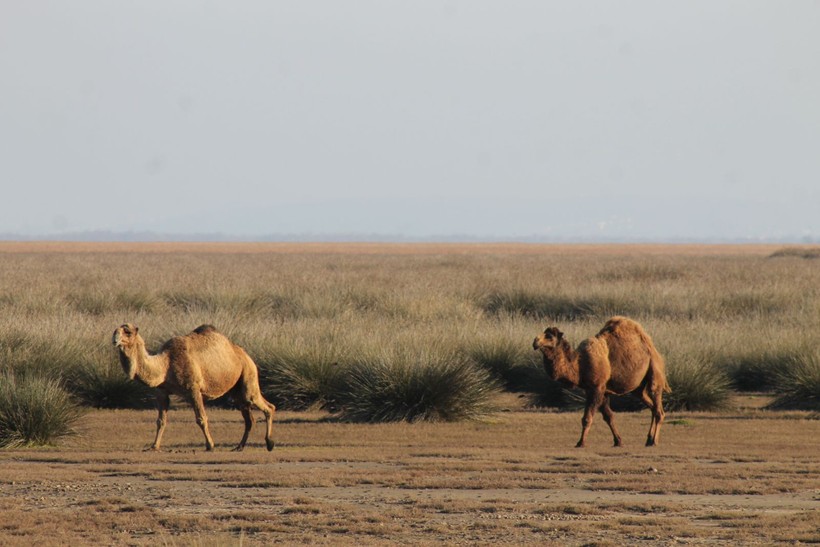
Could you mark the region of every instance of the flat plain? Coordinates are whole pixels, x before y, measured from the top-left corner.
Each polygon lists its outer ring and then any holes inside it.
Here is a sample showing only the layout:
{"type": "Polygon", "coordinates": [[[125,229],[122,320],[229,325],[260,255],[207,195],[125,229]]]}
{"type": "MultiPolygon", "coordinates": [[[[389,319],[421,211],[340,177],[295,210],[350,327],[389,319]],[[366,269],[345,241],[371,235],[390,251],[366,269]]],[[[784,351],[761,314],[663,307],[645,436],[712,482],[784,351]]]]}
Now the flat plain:
{"type": "MultiPolygon", "coordinates": [[[[54,446],[0,450],[0,545],[182,545],[353,544],[758,545],[820,543],[820,421],[812,411],[766,411],[771,394],[737,393],[722,412],[669,411],[659,447],[644,448],[648,411],[617,414],[626,447],[615,448],[600,416],[593,426],[587,449],[574,449],[580,427],[580,412],[534,408],[522,393],[501,392],[495,399],[497,411],[480,420],[449,423],[346,423],[325,410],[278,411],[275,421],[276,449],[266,452],[258,423],[244,452],[229,451],[241,435],[241,414],[217,407],[208,410],[217,450],[207,454],[191,411],[180,403],[172,410],[162,452],[144,452],[152,439],[156,415],[152,410],[88,409],[75,434],[54,446]]],[[[795,259],[769,261],[773,246],[631,246],[304,244],[112,244],[0,243],[3,277],[0,334],[22,328],[36,334],[38,321],[46,323],[43,337],[75,324],[85,344],[100,344],[95,354],[117,366],[107,340],[116,324],[135,315],[146,330],[158,324],[164,334],[213,319],[224,324],[255,356],[255,336],[271,345],[298,334],[311,341],[332,325],[358,342],[404,331],[420,339],[446,326],[460,321],[459,340],[493,331],[529,343],[544,319],[496,316],[471,304],[489,290],[538,286],[576,297],[575,291],[602,294],[605,284],[650,310],[641,318],[666,354],[706,341],[715,348],[767,350],[760,338],[787,339],[802,348],[817,341],[817,264],[795,259]],[[299,308],[265,322],[245,300],[227,310],[226,285],[238,291],[257,290],[260,276],[276,291],[297,285],[299,308]],[[731,292],[752,308],[735,310],[730,300],[693,318],[656,304],[656,298],[682,307],[696,297],[707,302],[731,292]],[[306,297],[310,286],[318,287],[318,298],[344,293],[369,302],[352,311],[369,319],[355,319],[343,304],[322,308],[306,297]],[[177,309],[166,303],[180,301],[172,290],[193,292],[195,276],[217,305],[177,309]],[[133,298],[126,310],[110,307],[122,292],[133,298]],[[527,280],[527,269],[535,269],[541,279],[527,280]],[[760,326],[779,322],[770,334],[760,326]],[[733,322],[746,334],[730,334],[733,322]],[[224,272],[233,268],[242,273],[234,278],[224,272]]],[[[569,328],[575,340],[602,323],[600,316],[573,321],[569,328]]]]}
{"type": "Polygon", "coordinates": [[[15,450],[0,452],[0,543],[7,545],[128,545],[401,544],[724,545],[756,545],[814,543],[820,541],[819,422],[794,413],[772,413],[751,409],[725,413],[671,413],[661,447],[643,448],[648,412],[619,415],[627,446],[614,449],[603,422],[593,428],[590,448],[573,449],[579,426],[579,413],[529,411],[510,401],[509,409],[484,422],[417,424],[340,424],[317,412],[279,412],[276,430],[277,446],[271,454],[265,450],[258,425],[245,452],[229,451],[242,429],[238,411],[211,410],[211,422],[218,449],[205,453],[200,433],[187,409],[172,411],[163,453],[143,452],[152,437],[155,415],[152,411],[96,410],[86,416],[80,435],[58,448],[15,450]]]}

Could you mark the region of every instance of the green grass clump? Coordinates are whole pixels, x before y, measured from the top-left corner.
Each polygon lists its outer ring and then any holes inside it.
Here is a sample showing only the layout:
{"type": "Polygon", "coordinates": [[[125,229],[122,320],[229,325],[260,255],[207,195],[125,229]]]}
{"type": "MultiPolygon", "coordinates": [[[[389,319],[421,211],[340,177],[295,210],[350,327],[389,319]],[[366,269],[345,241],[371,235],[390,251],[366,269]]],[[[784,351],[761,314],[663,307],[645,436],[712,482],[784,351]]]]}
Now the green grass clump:
{"type": "Polygon", "coordinates": [[[775,387],[776,399],[768,406],[775,409],[789,409],[820,410],[820,351],[807,352],[791,360],[787,365],[778,371],[775,387]]]}
{"type": "Polygon", "coordinates": [[[342,415],[345,419],[362,422],[427,421],[451,421],[480,418],[492,410],[491,399],[497,392],[498,387],[489,372],[455,352],[437,352],[428,348],[417,350],[411,348],[405,351],[397,350],[369,357],[352,365],[348,371],[342,401],[342,415]]]}
{"type": "Polygon", "coordinates": [[[74,425],[82,414],[80,408],[72,401],[71,397],[56,380],[31,375],[16,377],[12,374],[4,373],[0,376],[0,448],[11,448],[23,446],[49,445],[64,437],[74,433],[74,425]]]}
{"type": "Polygon", "coordinates": [[[708,359],[692,354],[667,359],[667,380],[673,391],[664,395],[664,406],[667,411],[685,410],[696,411],[707,411],[720,410],[727,407],[731,393],[731,381],[722,369],[714,365],[708,359]]]}

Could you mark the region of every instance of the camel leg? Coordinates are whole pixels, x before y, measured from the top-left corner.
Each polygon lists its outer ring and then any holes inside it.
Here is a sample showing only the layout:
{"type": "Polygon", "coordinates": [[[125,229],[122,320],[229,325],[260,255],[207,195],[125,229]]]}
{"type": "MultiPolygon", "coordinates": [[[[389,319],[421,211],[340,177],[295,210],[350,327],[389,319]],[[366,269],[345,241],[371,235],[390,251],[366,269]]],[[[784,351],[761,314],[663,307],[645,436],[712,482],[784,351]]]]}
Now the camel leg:
{"type": "Polygon", "coordinates": [[[191,403],[194,409],[197,423],[202,430],[206,441],[206,451],[212,451],[214,448],[214,443],[209,431],[207,415],[206,415],[204,403],[201,393],[197,392],[191,393],[191,403]]]}
{"type": "Polygon", "coordinates": [[[614,439],[614,446],[618,447],[622,446],[622,441],[615,425],[614,414],[610,406],[610,400],[609,396],[605,396],[603,403],[600,408],[605,422],[609,425],[614,439]]]}
{"type": "Polygon", "coordinates": [[[662,389],[657,388],[650,394],[648,385],[641,393],[642,400],[650,409],[652,413],[652,418],[648,435],[647,437],[646,446],[656,446],[659,442],[659,434],[661,425],[665,417],[662,401],[662,389]]]}
{"type": "Polygon", "coordinates": [[[167,393],[159,392],[156,397],[156,403],[158,411],[158,417],[156,423],[156,433],[154,442],[147,450],[159,451],[160,449],[161,439],[167,423],[167,415],[170,404],[170,398],[167,393]]]}
{"type": "Polygon", "coordinates": [[[265,414],[266,424],[266,432],[265,437],[267,450],[272,451],[275,445],[273,438],[273,418],[276,408],[273,404],[269,402],[263,397],[259,384],[256,366],[251,362],[244,372],[241,381],[241,387],[243,395],[243,399],[247,404],[255,406],[265,414]]]}
{"type": "Polygon", "coordinates": [[[576,445],[577,449],[585,446],[586,438],[593,421],[595,410],[603,404],[604,397],[604,393],[599,391],[588,391],[587,394],[585,411],[582,420],[582,430],[581,437],[576,445]]]}
{"type": "Polygon", "coordinates": [[[257,392],[257,394],[252,397],[252,403],[264,413],[266,421],[266,446],[268,451],[272,451],[275,445],[273,438],[273,418],[276,408],[273,404],[267,401],[261,394],[261,392],[257,392]]]}
{"type": "Polygon", "coordinates": [[[654,446],[659,444],[659,439],[661,426],[665,418],[665,413],[663,407],[662,397],[663,391],[661,387],[656,387],[652,397],[653,401],[653,412],[655,419],[655,430],[651,444],[647,441],[647,446],[654,446]]]}
{"type": "Polygon", "coordinates": [[[249,436],[253,426],[253,421],[250,406],[250,404],[244,403],[240,410],[244,419],[245,427],[243,436],[240,442],[234,449],[234,451],[242,451],[244,448],[249,436]]]}

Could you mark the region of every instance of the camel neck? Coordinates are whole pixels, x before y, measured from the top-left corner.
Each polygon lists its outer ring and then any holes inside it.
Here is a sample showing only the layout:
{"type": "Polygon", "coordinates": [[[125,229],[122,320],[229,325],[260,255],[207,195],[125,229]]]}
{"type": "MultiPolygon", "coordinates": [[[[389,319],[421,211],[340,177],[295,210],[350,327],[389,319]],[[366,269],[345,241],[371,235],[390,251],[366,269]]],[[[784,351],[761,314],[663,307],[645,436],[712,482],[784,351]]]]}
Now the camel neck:
{"type": "Polygon", "coordinates": [[[555,380],[567,382],[574,386],[578,386],[580,382],[580,377],[578,359],[577,353],[567,344],[566,346],[557,348],[553,355],[553,372],[555,380]]]}
{"type": "Polygon", "coordinates": [[[136,379],[151,387],[155,387],[161,384],[165,379],[167,369],[165,355],[150,355],[145,347],[144,341],[139,339],[127,352],[121,349],[120,356],[126,371],[132,379],[136,379]]]}

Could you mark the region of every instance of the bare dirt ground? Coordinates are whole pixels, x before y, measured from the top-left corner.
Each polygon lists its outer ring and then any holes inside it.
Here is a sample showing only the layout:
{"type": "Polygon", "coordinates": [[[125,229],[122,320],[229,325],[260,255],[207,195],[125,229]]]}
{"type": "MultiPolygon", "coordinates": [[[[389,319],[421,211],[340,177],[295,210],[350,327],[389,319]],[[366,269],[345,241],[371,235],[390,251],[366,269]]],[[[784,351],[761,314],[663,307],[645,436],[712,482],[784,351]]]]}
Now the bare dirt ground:
{"type": "Polygon", "coordinates": [[[626,448],[612,448],[608,429],[600,419],[594,423],[588,449],[575,449],[581,414],[532,411],[517,407],[510,394],[507,409],[483,423],[403,424],[340,424],[324,413],[277,413],[277,446],[271,454],[264,449],[262,428],[258,424],[244,453],[229,451],[242,434],[241,415],[234,410],[209,410],[217,450],[208,454],[192,412],[182,406],[171,412],[163,453],[143,452],[153,438],[154,411],[92,411],[83,419],[79,435],[54,448],[0,451],[0,545],[141,545],[386,544],[735,545],[820,543],[820,421],[805,413],[775,413],[758,410],[751,403],[729,414],[669,414],[659,448],[643,448],[649,413],[618,414],[626,448]]]}

